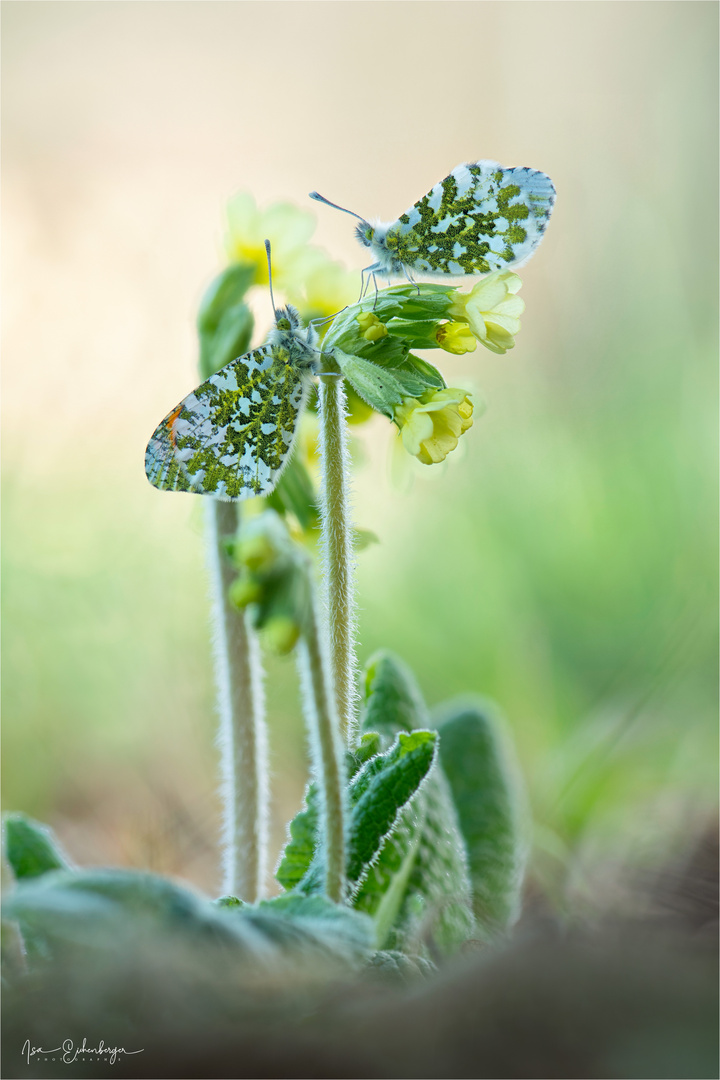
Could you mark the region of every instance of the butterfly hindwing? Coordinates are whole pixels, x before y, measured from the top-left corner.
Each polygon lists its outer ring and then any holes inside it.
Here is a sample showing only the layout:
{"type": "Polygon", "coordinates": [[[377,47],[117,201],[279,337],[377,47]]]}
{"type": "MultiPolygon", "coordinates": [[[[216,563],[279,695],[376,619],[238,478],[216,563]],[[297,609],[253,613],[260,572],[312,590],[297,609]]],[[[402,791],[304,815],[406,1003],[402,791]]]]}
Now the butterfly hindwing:
{"type": "Polygon", "coordinates": [[[267,344],[234,360],[204,382],[183,400],[158,426],[147,447],[145,463],[148,480],[159,489],[209,494],[222,499],[235,500],[270,493],[291,453],[299,414],[302,410],[308,383],[286,349],[273,344],[267,344]]]}
{"type": "Polygon", "coordinates": [[[424,275],[448,275],[483,274],[521,264],[528,259],[540,242],[555,202],[555,190],[549,176],[530,168],[504,168],[495,161],[480,161],[460,165],[387,228],[384,238],[378,229],[377,237],[398,268],[405,266],[424,275]]]}

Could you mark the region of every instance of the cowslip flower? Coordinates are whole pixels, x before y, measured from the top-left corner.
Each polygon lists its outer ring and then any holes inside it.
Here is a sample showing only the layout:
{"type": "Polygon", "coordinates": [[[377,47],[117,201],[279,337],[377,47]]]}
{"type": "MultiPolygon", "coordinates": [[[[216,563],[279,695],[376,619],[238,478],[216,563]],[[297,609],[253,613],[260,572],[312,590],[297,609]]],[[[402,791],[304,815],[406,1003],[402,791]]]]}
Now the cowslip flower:
{"type": "Polygon", "coordinates": [[[522,283],[518,275],[510,271],[497,271],[480,280],[469,294],[456,293],[448,312],[449,317],[466,322],[475,338],[485,347],[498,354],[503,354],[515,346],[514,336],[520,329],[519,315],[524,311],[524,301],[516,295],[522,283]]]}
{"type": "Polygon", "coordinates": [[[261,211],[252,195],[243,191],[231,199],[227,207],[227,229],[225,239],[226,252],[230,261],[252,264],[255,268],[254,284],[268,284],[268,273],[265,240],[269,239],[272,246],[273,278],[280,284],[296,276],[302,277],[301,263],[306,256],[307,244],[315,229],[315,220],[313,215],[287,203],[276,203],[261,211]]]}
{"type": "MultiPolygon", "coordinates": [[[[330,259],[320,248],[307,247],[303,253],[292,262],[291,274],[286,276],[284,287],[290,301],[298,308],[305,319],[329,317],[355,302],[358,296],[359,284],[358,274],[346,270],[341,264],[330,259]]],[[[321,339],[327,327],[319,326],[318,331],[321,339]]]]}
{"type": "Polygon", "coordinates": [[[473,405],[469,395],[462,389],[446,388],[441,390],[429,390],[418,398],[406,398],[395,409],[393,418],[398,425],[404,447],[411,454],[427,465],[441,462],[457,447],[460,436],[472,426],[473,405]]]}
{"type": "Polygon", "coordinates": [[[477,339],[466,322],[446,322],[438,325],[435,331],[435,339],[440,348],[452,354],[459,355],[474,351],[477,346],[477,339]]]}

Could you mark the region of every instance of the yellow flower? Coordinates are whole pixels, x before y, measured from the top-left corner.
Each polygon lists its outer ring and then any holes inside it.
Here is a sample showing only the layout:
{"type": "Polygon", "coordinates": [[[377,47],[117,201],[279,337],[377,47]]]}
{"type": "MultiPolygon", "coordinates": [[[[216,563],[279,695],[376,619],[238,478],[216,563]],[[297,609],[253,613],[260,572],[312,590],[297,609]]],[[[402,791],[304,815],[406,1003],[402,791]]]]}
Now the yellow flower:
{"type": "Polygon", "coordinates": [[[456,448],[460,436],[472,426],[473,405],[468,394],[461,389],[448,388],[438,391],[429,390],[418,399],[408,397],[395,409],[394,418],[399,427],[404,448],[424,464],[431,464],[443,461],[450,452],[456,448]]]}
{"type": "Polygon", "coordinates": [[[511,271],[496,271],[481,280],[469,294],[457,293],[448,313],[452,317],[465,321],[476,338],[487,348],[496,353],[503,354],[515,346],[514,336],[520,329],[519,315],[524,311],[524,301],[515,295],[522,285],[521,279],[511,271]]]}
{"type": "Polygon", "coordinates": [[[476,338],[466,322],[450,322],[438,325],[435,334],[435,338],[439,346],[450,353],[457,355],[461,355],[475,350],[477,345],[476,338]]]}
{"type": "Polygon", "coordinates": [[[356,317],[362,335],[367,341],[374,342],[379,340],[388,335],[387,329],[377,316],[370,312],[364,312],[356,317]]]}
{"type": "Polygon", "coordinates": [[[275,203],[263,211],[259,210],[253,196],[243,191],[231,199],[227,208],[227,229],[225,244],[228,257],[231,262],[252,263],[256,269],[254,284],[268,284],[267,260],[264,243],[269,238],[272,248],[273,277],[280,285],[301,271],[298,265],[302,261],[315,228],[314,216],[287,203],[275,203]]]}
{"type": "MultiPolygon", "coordinates": [[[[341,264],[332,260],[319,248],[307,247],[300,257],[293,262],[291,276],[284,282],[289,301],[297,306],[304,318],[323,318],[335,314],[345,307],[357,301],[360,286],[358,274],[347,271],[341,264]]],[[[321,338],[327,327],[318,326],[321,338]]]]}

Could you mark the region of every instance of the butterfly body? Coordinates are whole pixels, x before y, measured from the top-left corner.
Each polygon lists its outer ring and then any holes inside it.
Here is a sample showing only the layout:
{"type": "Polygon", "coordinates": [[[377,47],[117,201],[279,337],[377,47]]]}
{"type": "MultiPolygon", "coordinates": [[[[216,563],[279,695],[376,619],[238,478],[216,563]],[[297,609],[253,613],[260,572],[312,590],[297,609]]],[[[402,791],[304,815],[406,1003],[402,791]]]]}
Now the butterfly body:
{"type": "Polygon", "coordinates": [[[313,327],[303,327],[297,310],[290,305],[276,312],[276,324],[264,345],[234,360],[202,383],[165,417],[149,441],[145,459],[146,474],[153,485],[161,489],[195,492],[233,501],[270,493],[274,488],[292,452],[297,425],[318,360],[317,333],[313,327]]]}
{"type": "Polygon", "coordinates": [[[555,190],[551,180],[544,173],[528,168],[505,168],[494,161],[482,160],[460,165],[395,221],[370,223],[361,218],[356,230],[358,240],[371,250],[375,261],[363,271],[372,275],[418,274],[427,277],[477,275],[521,265],[533,254],[541,240],[555,201],[555,190]]]}

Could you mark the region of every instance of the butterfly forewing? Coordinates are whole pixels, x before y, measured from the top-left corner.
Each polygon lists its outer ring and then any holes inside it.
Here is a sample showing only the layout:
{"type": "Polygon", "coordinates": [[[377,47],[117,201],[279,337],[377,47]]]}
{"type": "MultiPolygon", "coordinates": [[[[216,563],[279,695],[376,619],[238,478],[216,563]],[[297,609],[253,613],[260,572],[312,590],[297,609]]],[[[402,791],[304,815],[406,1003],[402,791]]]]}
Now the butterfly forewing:
{"type": "Polygon", "coordinates": [[[287,351],[272,345],[265,345],[235,360],[205,381],[183,400],[158,426],[147,447],[145,463],[148,479],[156,488],[210,494],[222,499],[235,500],[270,493],[291,453],[298,416],[303,406],[307,385],[306,379],[289,359],[287,351]]]}
{"type": "Polygon", "coordinates": [[[555,190],[549,176],[530,168],[504,168],[493,160],[460,165],[389,227],[385,241],[388,249],[399,262],[423,274],[482,274],[520,264],[529,258],[541,240],[555,200],[555,190]]]}

